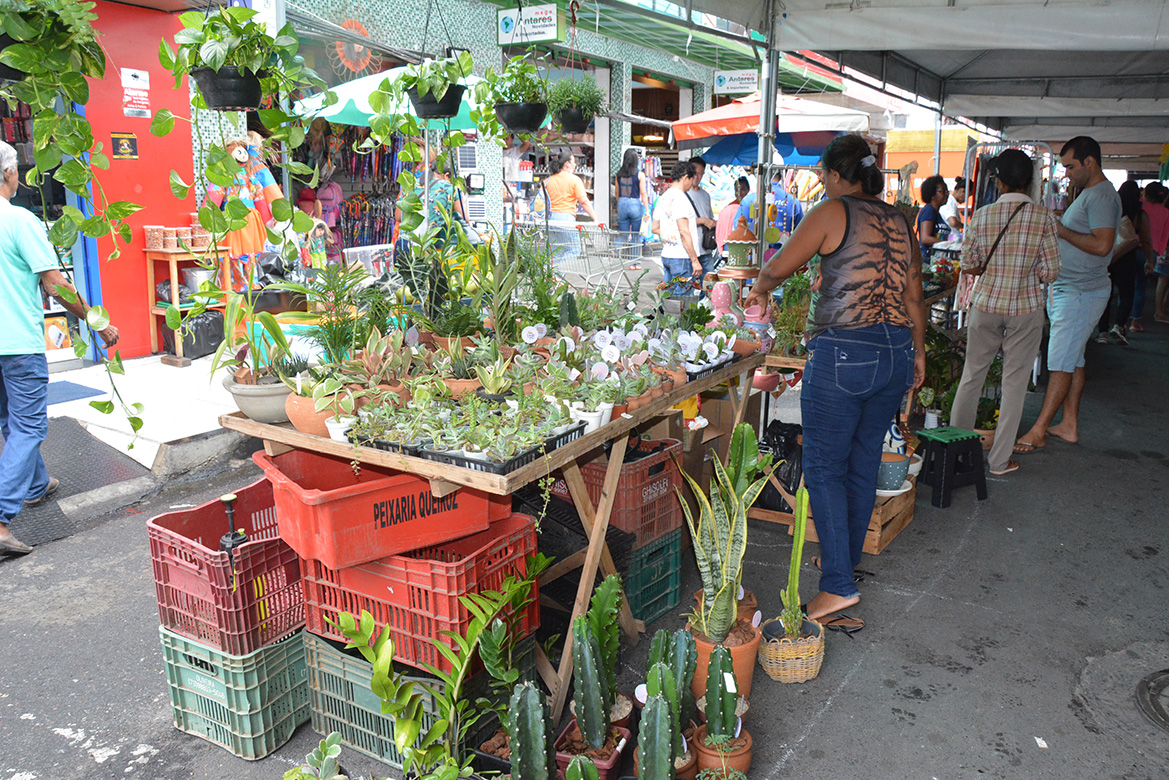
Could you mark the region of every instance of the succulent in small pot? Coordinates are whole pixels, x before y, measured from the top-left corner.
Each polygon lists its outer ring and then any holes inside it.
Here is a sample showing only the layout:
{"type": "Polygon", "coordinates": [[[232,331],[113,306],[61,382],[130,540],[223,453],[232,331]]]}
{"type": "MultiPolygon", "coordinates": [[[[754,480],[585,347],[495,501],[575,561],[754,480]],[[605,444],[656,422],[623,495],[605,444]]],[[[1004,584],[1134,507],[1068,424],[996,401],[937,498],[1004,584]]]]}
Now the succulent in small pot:
{"type": "Polygon", "coordinates": [[[604,108],[606,95],[592,79],[561,78],[548,89],[548,111],[557,121],[564,133],[573,134],[585,133],[596,115],[604,108]]]}

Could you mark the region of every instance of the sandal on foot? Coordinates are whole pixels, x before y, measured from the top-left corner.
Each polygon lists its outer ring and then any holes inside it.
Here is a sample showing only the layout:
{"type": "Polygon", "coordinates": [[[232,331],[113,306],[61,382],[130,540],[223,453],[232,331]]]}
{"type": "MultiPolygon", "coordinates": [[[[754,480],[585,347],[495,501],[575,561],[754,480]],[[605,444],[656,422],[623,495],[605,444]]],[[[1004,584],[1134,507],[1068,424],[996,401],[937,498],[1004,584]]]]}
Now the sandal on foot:
{"type": "Polygon", "coordinates": [[[992,475],[999,476],[1005,475],[1016,471],[1020,468],[1020,464],[1013,459],[1008,461],[1008,463],[1003,470],[998,470],[990,469],[989,471],[992,475]]]}
{"type": "Polygon", "coordinates": [[[840,612],[827,616],[818,622],[826,629],[840,632],[850,637],[862,630],[865,626],[865,621],[849,615],[844,612],[840,612]]]}
{"type": "Polygon", "coordinates": [[[1037,445],[1031,442],[1020,440],[1015,443],[1013,450],[1014,452],[1020,454],[1028,454],[1044,448],[1047,444],[1037,445]]]}

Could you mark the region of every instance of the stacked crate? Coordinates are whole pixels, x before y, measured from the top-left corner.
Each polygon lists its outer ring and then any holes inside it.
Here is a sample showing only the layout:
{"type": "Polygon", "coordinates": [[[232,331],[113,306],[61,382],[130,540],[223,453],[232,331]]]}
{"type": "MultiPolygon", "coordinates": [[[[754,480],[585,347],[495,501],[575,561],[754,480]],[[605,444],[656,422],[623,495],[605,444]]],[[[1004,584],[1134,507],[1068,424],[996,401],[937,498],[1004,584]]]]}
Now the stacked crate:
{"type": "MultiPolygon", "coordinates": [[[[379,631],[390,631],[399,672],[439,689],[442,681],[424,672],[425,664],[449,673],[450,662],[434,645],[435,640],[452,649],[458,645],[446,632],[463,636],[473,616],[459,599],[467,594],[499,589],[508,574],[523,573],[527,558],[537,552],[536,524],[530,516],[511,513],[511,498],[463,488],[444,498],[434,498],[428,479],[365,465],[355,472],[348,461],[298,449],[275,457],[260,453],[254,456],[273,486],[281,537],[299,554],[307,625],[306,640],[312,726],[321,735],[337,730],[347,746],[401,769],[402,757],[393,742],[393,718],[382,713],[380,700],[370,691],[371,666],[357,651],[343,649],[347,640],[335,625],[341,612],[371,614],[379,631]]],[[[535,642],[531,635],[539,625],[538,592],[518,620],[520,670],[534,676],[535,642]]],[[[468,682],[464,695],[472,699],[489,694],[487,675],[481,673],[468,682]]],[[[496,725],[484,717],[469,741],[486,738],[496,725]]],[[[433,720],[437,712],[433,701],[424,701],[424,712],[433,720]]]]}
{"type": "Polygon", "coordinates": [[[278,535],[272,485],[262,480],[237,492],[232,503],[235,527],[247,534],[247,542],[226,552],[220,549],[220,540],[229,530],[227,505],[222,498],[192,509],[161,514],[147,523],[159,612],[162,649],[175,727],[209,740],[246,759],[261,759],[289,740],[296,728],[309,719],[309,692],[303,633],[305,614],[298,556],[278,535]]]}
{"type": "MultiPolygon", "coordinates": [[[[610,526],[636,536],[624,583],[630,608],[635,617],[649,623],[667,614],[677,606],[681,597],[681,558],[683,514],[678,494],[682,481],[675,458],[681,456],[681,442],[675,439],[641,440],[636,447],[631,447],[622,466],[610,519],[610,526]]],[[[599,503],[607,466],[606,461],[597,461],[580,467],[591,500],[595,505],[599,503]]],[[[565,481],[561,478],[553,483],[552,492],[559,497],[572,501],[565,481]]]]}

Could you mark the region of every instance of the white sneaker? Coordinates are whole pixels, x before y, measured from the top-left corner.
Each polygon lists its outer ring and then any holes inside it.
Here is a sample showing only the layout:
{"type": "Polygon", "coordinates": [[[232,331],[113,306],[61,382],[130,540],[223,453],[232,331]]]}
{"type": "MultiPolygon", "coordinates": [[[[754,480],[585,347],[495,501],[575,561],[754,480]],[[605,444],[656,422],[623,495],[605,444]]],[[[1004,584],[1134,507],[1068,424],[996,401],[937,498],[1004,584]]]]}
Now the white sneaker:
{"type": "Polygon", "coordinates": [[[1111,342],[1108,337],[1108,333],[1104,332],[1100,332],[1095,341],[1100,344],[1110,344],[1111,342]]]}
{"type": "Polygon", "coordinates": [[[1109,335],[1122,345],[1128,345],[1128,340],[1126,335],[1120,327],[1119,325],[1114,325],[1109,332],[1109,335]]]}

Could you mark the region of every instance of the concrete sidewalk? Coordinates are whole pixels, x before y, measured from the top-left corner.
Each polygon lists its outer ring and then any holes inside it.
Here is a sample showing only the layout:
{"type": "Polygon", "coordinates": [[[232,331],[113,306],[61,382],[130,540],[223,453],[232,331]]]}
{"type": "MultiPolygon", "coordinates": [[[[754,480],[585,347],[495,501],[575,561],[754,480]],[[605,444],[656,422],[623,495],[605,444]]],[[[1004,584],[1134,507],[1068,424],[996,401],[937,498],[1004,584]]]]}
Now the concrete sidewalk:
{"type": "MultiPolygon", "coordinates": [[[[1169,472],[1169,329],[1158,325],[1126,347],[1091,345],[1081,444],[1073,446],[1052,440],[1045,451],[1023,457],[1021,471],[989,480],[990,498],[978,503],[971,488],[959,489],[949,510],[933,509],[922,491],[913,522],[882,555],[863,560],[862,603],[852,611],[869,623],[855,638],[829,633],[826,659],[819,678],[801,686],[781,686],[758,670],[746,727],[756,737],[752,779],[857,777],[875,780],[995,778],[1160,779],[1169,775],[1169,735],[1145,720],[1132,701],[1137,681],[1147,673],[1169,667],[1169,635],[1164,596],[1169,580],[1166,494],[1169,472]]],[[[258,472],[248,461],[236,461],[217,477],[166,489],[100,525],[0,566],[0,780],[135,777],[208,780],[278,778],[320,739],[306,726],[269,759],[249,763],[172,727],[158,640],[158,621],[144,519],[172,508],[195,505],[253,480],[258,472]]],[[[791,547],[783,528],[752,522],[745,578],[767,617],[777,615],[791,547]]],[[[643,679],[648,641],[623,652],[622,687],[628,690],[643,679]]],[[[391,772],[348,749],[342,755],[351,775],[391,772]]],[[[806,546],[802,582],[805,598],[815,592],[814,545],[806,546]]],[[[698,587],[692,558],[685,555],[683,593],[698,587]]],[[[653,624],[650,630],[683,625],[680,613],[653,624]]],[[[1025,420],[1032,420],[1041,396],[1031,395],[1025,420]]]]}

